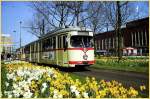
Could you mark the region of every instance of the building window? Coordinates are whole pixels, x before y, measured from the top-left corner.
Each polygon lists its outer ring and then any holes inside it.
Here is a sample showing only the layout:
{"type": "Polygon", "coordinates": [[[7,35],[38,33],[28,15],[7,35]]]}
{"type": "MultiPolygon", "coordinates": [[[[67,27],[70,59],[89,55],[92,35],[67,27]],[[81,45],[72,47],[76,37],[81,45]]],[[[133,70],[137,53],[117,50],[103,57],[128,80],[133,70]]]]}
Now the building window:
{"type": "Polygon", "coordinates": [[[134,46],[133,41],[133,33],[131,31],[131,36],[132,46],[134,46]]]}
{"type": "Polygon", "coordinates": [[[104,47],[103,44],[104,46],[104,41],[102,39],[102,49],[103,51],[104,47]]]}

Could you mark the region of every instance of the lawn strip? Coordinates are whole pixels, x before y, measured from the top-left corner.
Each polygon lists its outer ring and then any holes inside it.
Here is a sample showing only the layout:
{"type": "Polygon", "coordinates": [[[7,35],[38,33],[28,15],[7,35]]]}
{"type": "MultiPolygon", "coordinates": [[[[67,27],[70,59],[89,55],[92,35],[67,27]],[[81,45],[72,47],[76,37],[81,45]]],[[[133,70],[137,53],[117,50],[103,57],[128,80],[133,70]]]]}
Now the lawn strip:
{"type": "Polygon", "coordinates": [[[149,65],[148,61],[143,61],[142,59],[142,62],[138,61],[126,60],[122,60],[122,61],[118,63],[116,60],[110,59],[102,60],[104,59],[96,59],[96,63],[90,67],[93,67],[91,68],[104,69],[114,70],[129,71],[141,73],[145,73],[148,74],[149,72],[149,65]]]}

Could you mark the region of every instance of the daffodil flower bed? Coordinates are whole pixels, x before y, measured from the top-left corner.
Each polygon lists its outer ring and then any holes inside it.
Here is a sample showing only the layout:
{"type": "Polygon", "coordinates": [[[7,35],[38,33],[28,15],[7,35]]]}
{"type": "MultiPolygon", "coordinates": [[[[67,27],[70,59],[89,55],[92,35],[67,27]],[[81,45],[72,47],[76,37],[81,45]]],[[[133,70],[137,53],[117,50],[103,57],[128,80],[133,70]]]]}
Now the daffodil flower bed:
{"type": "MultiPolygon", "coordinates": [[[[9,98],[36,98],[40,97],[45,98],[43,97],[60,98],[98,98],[111,97],[118,98],[135,97],[139,97],[138,93],[140,93],[132,87],[131,87],[127,89],[120,83],[114,80],[112,81],[108,81],[102,80],[98,82],[94,77],[92,78],[88,78],[87,76],[85,83],[81,83],[78,79],[74,80],[66,73],[63,74],[59,72],[59,70],[53,68],[40,66],[35,65],[25,62],[21,63],[17,62],[16,64],[15,62],[10,64],[9,63],[5,65],[7,69],[6,79],[5,84],[5,88],[4,95],[9,98]]],[[[146,88],[143,86],[141,86],[142,90],[146,88]]]]}

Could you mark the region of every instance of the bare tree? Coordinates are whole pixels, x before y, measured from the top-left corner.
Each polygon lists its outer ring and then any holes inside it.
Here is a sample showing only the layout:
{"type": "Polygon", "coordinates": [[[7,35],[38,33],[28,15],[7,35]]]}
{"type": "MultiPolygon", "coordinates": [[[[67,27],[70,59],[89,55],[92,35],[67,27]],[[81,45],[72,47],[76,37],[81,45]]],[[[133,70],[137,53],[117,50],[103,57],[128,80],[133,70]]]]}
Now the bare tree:
{"type": "Polygon", "coordinates": [[[67,20],[69,13],[69,8],[67,7],[67,3],[69,2],[58,1],[52,2],[53,1],[49,2],[33,2],[31,3],[31,7],[34,9],[35,13],[34,19],[36,20],[30,22],[30,27],[39,27],[35,29],[31,28],[30,29],[31,32],[36,34],[37,36],[37,34],[41,36],[49,31],[53,30],[57,28],[60,28],[66,25],[67,20]],[[38,16],[40,15],[41,17],[38,16]],[[42,30],[42,34],[41,32],[42,30]]]}
{"type": "Polygon", "coordinates": [[[55,14],[55,16],[58,18],[54,18],[59,22],[59,27],[61,27],[67,24],[66,23],[66,22],[69,15],[69,10],[70,10],[67,5],[68,3],[69,2],[62,1],[58,1],[56,2],[56,1],[52,3],[54,3],[54,7],[56,11],[55,14]]]}
{"type": "MultiPolygon", "coordinates": [[[[85,26],[86,24],[85,22],[88,18],[92,17],[92,15],[89,17],[90,16],[84,17],[82,17],[87,15],[87,9],[89,9],[88,6],[88,2],[84,3],[83,1],[77,2],[75,1],[71,2],[73,1],[68,2],[62,1],[55,1],[51,2],[33,2],[32,1],[31,6],[35,11],[36,13],[42,15],[42,17],[35,16],[35,19],[39,19],[35,21],[30,22],[33,23],[29,25],[32,25],[33,27],[33,24],[38,25],[40,25],[39,28],[41,25],[41,24],[41,22],[43,27],[50,27],[48,26],[52,27],[49,29],[54,29],[62,27],[68,25],[66,26],[74,25],[81,26],[85,26]],[[43,24],[43,20],[44,18],[44,23],[46,24],[43,24]],[[36,24],[39,23],[40,20],[40,24],[36,24]]],[[[39,29],[39,30],[36,30],[37,31],[39,31],[39,34],[42,34],[40,33],[40,28],[39,29]]],[[[35,30],[34,31],[33,30],[31,27],[33,33],[34,32],[35,32],[35,30]]],[[[43,31],[43,28],[42,29],[43,31]]]]}
{"type": "Polygon", "coordinates": [[[88,10],[87,13],[89,17],[86,18],[90,18],[88,20],[89,23],[88,24],[92,29],[94,33],[101,31],[104,27],[105,22],[106,22],[104,14],[105,14],[103,10],[103,3],[99,1],[94,1],[96,2],[90,2],[90,5],[88,10]]]}
{"type": "Polygon", "coordinates": [[[42,24],[43,18],[43,16],[39,13],[35,13],[33,18],[31,18],[33,19],[29,21],[28,26],[24,26],[21,28],[26,28],[28,31],[29,32],[38,37],[39,37],[43,34],[44,30],[43,32],[42,27],[43,22],[42,24]]]}
{"type": "Polygon", "coordinates": [[[104,6],[105,10],[106,14],[105,12],[105,17],[106,17],[109,23],[108,24],[112,26],[113,29],[115,29],[115,47],[117,54],[119,60],[120,60],[122,56],[121,51],[122,46],[123,48],[122,44],[123,40],[122,42],[122,37],[121,26],[125,24],[128,20],[132,14],[132,8],[128,1],[122,2],[118,1],[116,2],[105,2],[104,6]]]}
{"type": "Polygon", "coordinates": [[[70,24],[68,25],[75,25],[79,26],[80,21],[81,17],[80,19],[81,13],[82,13],[86,10],[83,8],[84,2],[82,1],[72,1],[67,4],[69,5],[67,5],[70,10],[71,15],[72,13],[73,18],[70,24]]]}

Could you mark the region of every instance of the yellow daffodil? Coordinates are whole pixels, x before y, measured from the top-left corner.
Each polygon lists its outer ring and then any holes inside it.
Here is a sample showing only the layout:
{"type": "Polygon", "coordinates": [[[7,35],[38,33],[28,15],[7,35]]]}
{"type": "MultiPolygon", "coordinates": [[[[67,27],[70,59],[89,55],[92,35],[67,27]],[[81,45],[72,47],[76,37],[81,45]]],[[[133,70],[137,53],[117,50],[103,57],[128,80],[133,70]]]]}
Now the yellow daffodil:
{"type": "Polygon", "coordinates": [[[140,86],[140,89],[141,91],[146,90],[146,86],[145,85],[141,85],[143,86],[140,86]]]}
{"type": "MultiPolygon", "coordinates": [[[[7,76],[7,80],[13,80],[13,82],[12,86],[13,90],[5,92],[6,96],[13,97],[17,98],[22,95],[25,99],[26,97],[33,98],[31,97],[37,98],[45,95],[45,97],[58,98],[106,98],[110,97],[115,98],[133,98],[138,97],[139,92],[132,87],[128,88],[130,89],[124,87],[120,82],[113,80],[112,81],[100,80],[99,82],[94,78],[96,77],[86,77],[85,79],[85,83],[81,83],[80,79],[75,79],[75,80],[67,73],[62,73],[57,69],[42,66],[34,65],[30,63],[25,62],[22,62],[18,63],[6,64],[7,69],[8,73],[7,76]],[[10,78],[14,77],[14,79],[10,78]],[[16,94],[15,95],[15,96],[12,95],[16,94]]],[[[145,85],[141,85],[143,86],[140,86],[141,91],[145,90],[146,89],[145,85]]],[[[5,85],[7,87],[11,85],[12,84],[6,84],[9,82],[7,81],[5,85]]],[[[107,58],[105,58],[104,61],[107,61],[107,58]]]]}

